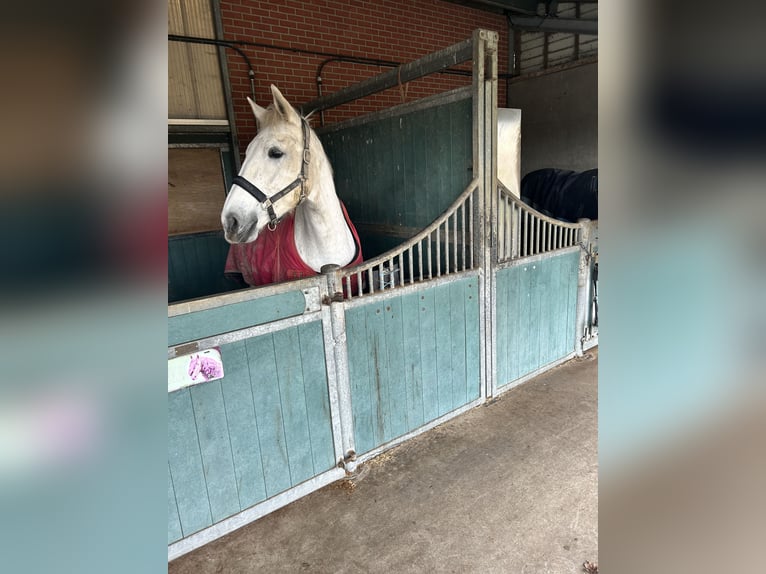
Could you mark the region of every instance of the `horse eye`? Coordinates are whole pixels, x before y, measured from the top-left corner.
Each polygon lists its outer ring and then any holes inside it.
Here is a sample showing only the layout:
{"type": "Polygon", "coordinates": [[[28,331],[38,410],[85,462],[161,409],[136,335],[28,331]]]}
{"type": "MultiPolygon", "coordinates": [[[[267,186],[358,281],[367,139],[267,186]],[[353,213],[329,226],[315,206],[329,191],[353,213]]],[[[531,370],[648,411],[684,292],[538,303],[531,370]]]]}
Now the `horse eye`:
{"type": "Polygon", "coordinates": [[[273,147],[269,149],[268,154],[269,157],[275,159],[281,158],[284,154],[281,150],[275,147],[273,147]]]}

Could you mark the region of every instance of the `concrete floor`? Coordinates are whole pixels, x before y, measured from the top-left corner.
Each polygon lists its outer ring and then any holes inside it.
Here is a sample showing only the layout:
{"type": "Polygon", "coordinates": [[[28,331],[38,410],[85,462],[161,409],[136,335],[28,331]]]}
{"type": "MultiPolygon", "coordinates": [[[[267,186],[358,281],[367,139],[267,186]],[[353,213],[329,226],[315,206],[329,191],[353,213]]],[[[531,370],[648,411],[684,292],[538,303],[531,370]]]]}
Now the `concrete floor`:
{"type": "Polygon", "coordinates": [[[413,439],[367,463],[356,481],[335,483],[170,563],[169,574],[240,573],[264,572],[369,573],[442,572],[581,573],[584,560],[598,561],[597,349],[592,349],[581,359],[574,359],[508,392],[490,405],[480,407],[413,439]]]}

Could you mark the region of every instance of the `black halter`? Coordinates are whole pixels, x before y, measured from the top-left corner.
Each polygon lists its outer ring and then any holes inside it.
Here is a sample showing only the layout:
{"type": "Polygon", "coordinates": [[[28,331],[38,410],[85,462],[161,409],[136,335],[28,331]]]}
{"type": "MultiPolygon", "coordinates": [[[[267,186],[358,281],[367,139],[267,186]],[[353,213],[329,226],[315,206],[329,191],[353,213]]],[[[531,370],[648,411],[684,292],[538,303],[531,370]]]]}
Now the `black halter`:
{"type": "Polygon", "coordinates": [[[273,205],[277,201],[292,191],[299,185],[301,186],[301,193],[298,204],[299,204],[306,198],[305,189],[305,184],[307,177],[307,169],[310,162],[310,136],[308,122],[301,117],[303,141],[303,155],[300,173],[296,179],[280,191],[270,197],[245,178],[240,175],[234,177],[231,183],[237,185],[249,193],[261,204],[267,209],[270,219],[268,226],[271,231],[274,231],[279,221],[274,210],[273,205]]]}

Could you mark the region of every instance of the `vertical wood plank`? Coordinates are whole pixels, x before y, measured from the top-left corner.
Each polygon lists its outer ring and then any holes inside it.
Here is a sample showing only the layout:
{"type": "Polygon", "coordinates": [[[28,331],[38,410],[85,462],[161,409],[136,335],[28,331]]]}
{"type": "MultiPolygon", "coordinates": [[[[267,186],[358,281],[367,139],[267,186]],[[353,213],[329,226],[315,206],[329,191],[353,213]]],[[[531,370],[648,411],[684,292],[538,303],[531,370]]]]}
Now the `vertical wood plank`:
{"type": "Polygon", "coordinates": [[[238,512],[240,507],[224,403],[220,380],[193,386],[190,390],[197,428],[209,501],[213,522],[217,522],[238,512]]]}
{"type": "Polygon", "coordinates": [[[528,305],[526,286],[524,279],[526,275],[523,271],[523,267],[514,267],[511,279],[511,290],[510,294],[511,300],[511,304],[509,307],[509,319],[511,326],[512,343],[511,348],[513,359],[508,383],[522,377],[522,361],[525,350],[524,341],[526,334],[524,326],[525,314],[525,310],[528,305]]]}
{"type": "Polygon", "coordinates": [[[389,390],[386,384],[388,377],[388,371],[384,319],[381,301],[364,308],[367,312],[366,317],[369,355],[368,360],[368,367],[370,371],[371,389],[370,399],[373,407],[373,428],[376,446],[382,444],[392,437],[390,420],[389,397],[389,390]]]}
{"type": "Polygon", "coordinates": [[[422,359],[421,367],[422,377],[424,416],[425,421],[435,420],[439,415],[438,382],[436,338],[435,305],[434,288],[419,293],[420,344],[420,351],[422,359]]]}
{"type": "Polygon", "coordinates": [[[548,363],[549,327],[552,317],[550,312],[551,288],[550,280],[552,267],[555,263],[552,260],[549,259],[538,262],[538,283],[537,290],[540,307],[538,321],[538,367],[542,366],[548,363]]]}
{"type": "Polygon", "coordinates": [[[511,342],[509,318],[509,308],[511,304],[511,295],[510,291],[513,269],[505,269],[497,272],[496,281],[496,343],[495,347],[496,357],[496,379],[500,387],[509,381],[510,368],[511,342]]]}
{"type": "Polygon", "coordinates": [[[407,403],[407,422],[410,430],[420,427],[424,424],[422,365],[420,338],[420,296],[417,292],[402,297],[402,324],[404,353],[402,369],[406,387],[407,403]]]}
{"type": "Polygon", "coordinates": [[[187,388],[168,394],[168,446],[169,464],[173,478],[180,523],[183,535],[187,536],[212,524],[212,520],[207,491],[190,393],[187,388]]]}
{"type": "Polygon", "coordinates": [[[448,284],[451,310],[450,325],[452,352],[452,410],[462,406],[467,403],[466,380],[466,355],[467,349],[466,345],[465,288],[463,282],[448,284]]]}
{"type": "Polygon", "coordinates": [[[273,340],[270,334],[246,340],[246,345],[251,375],[251,382],[259,434],[265,485],[267,494],[270,497],[289,488],[291,484],[290,470],[285,437],[273,340]]]}
{"type": "Polygon", "coordinates": [[[466,280],[466,294],[465,305],[466,327],[466,395],[468,401],[475,400],[480,396],[481,390],[480,355],[481,351],[480,320],[478,277],[474,277],[466,280]]]}
{"type": "Polygon", "coordinates": [[[357,307],[346,311],[346,322],[349,368],[354,426],[354,435],[357,452],[361,454],[367,452],[375,447],[374,414],[371,398],[372,388],[369,365],[368,335],[366,329],[366,307],[357,307]]]}
{"type": "Polygon", "coordinates": [[[238,492],[241,510],[247,508],[265,499],[266,495],[259,438],[252,393],[250,369],[244,340],[221,347],[221,354],[226,374],[222,382],[222,386],[238,492]]]}
{"type": "Polygon", "coordinates": [[[405,376],[403,372],[404,356],[404,351],[402,328],[402,312],[401,297],[396,297],[385,302],[384,316],[386,343],[386,361],[388,368],[388,378],[382,382],[389,389],[389,408],[392,438],[404,435],[409,430],[406,415],[408,408],[405,376]]]}
{"type": "Polygon", "coordinates": [[[297,328],[294,327],[273,333],[274,346],[277,360],[277,371],[284,428],[292,486],[313,477],[314,472],[305,393],[300,351],[300,344],[297,328]]]}
{"type": "Polygon", "coordinates": [[[452,366],[453,362],[452,353],[452,334],[450,330],[450,317],[451,313],[449,291],[448,287],[442,286],[434,289],[434,309],[436,329],[436,359],[438,382],[438,405],[439,415],[447,414],[452,409],[452,366]]]}
{"type": "Polygon", "coordinates": [[[567,348],[567,352],[573,351],[575,347],[576,317],[576,306],[579,259],[579,252],[568,254],[569,262],[569,270],[568,309],[568,321],[567,348]]]}
{"type": "Polygon", "coordinates": [[[170,469],[170,465],[168,465],[168,545],[182,538],[183,534],[182,533],[175,493],[173,485],[172,474],[170,469]]]}
{"type": "MultiPolygon", "coordinates": [[[[533,285],[532,278],[534,271],[531,263],[522,266],[520,285],[522,294],[521,311],[518,319],[521,337],[520,368],[520,377],[531,371],[532,359],[533,336],[536,326],[532,322],[532,317],[534,292],[532,290],[533,285]]],[[[536,346],[536,337],[534,343],[536,346]]]]}
{"type": "Polygon", "coordinates": [[[558,351],[558,342],[560,337],[559,320],[559,302],[561,298],[559,284],[560,284],[561,262],[560,258],[555,257],[547,261],[548,284],[549,286],[548,290],[549,296],[545,308],[547,333],[544,342],[544,348],[543,364],[551,363],[559,358],[558,351]]]}
{"type": "Polygon", "coordinates": [[[332,428],[323,336],[321,322],[318,321],[302,325],[298,328],[300,344],[302,368],[305,389],[311,449],[315,474],[317,474],[334,467],[334,456],[332,428]]]}
{"type": "Polygon", "coordinates": [[[568,293],[570,281],[569,274],[570,269],[565,256],[560,256],[556,258],[558,265],[558,275],[556,283],[555,324],[556,330],[555,349],[555,353],[558,359],[565,355],[567,346],[566,341],[568,318],[568,293]]]}

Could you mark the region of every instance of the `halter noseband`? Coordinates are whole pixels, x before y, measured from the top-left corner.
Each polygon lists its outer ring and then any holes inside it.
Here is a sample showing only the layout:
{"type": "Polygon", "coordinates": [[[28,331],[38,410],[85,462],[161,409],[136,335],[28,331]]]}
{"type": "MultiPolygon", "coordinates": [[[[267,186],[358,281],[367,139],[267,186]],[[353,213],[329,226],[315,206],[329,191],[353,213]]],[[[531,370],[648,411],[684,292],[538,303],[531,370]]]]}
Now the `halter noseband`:
{"type": "Polygon", "coordinates": [[[271,231],[274,231],[279,221],[272,205],[292,191],[299,185],[301,186],[301,194],[299,199],[298,206],[305,198],[305,183],[307,178],[306,174],[307,168],[310,162],[310,136],[308,122],[303,118],[301,118],[303,141],[303,154],[300,173],[296,179],[280,191],[269,197],[260,189],[241,175],[238,175],[233,178],[232,183],[237,185],[249,193],[261,204],[267,209],[270,219],[268,226],[271,231]]]}

